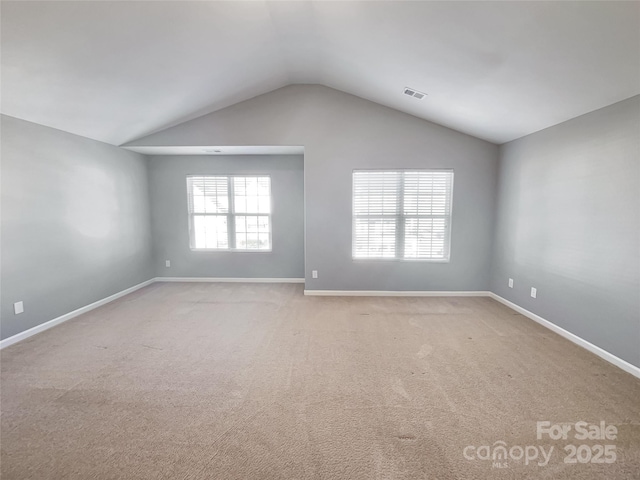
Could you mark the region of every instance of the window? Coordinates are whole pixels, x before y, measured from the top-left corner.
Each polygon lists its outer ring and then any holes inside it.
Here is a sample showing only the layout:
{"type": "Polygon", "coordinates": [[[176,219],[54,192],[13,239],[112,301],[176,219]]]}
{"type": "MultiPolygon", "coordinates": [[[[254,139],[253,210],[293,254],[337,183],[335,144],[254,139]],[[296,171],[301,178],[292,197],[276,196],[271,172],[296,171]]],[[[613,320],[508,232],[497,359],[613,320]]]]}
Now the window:
{"type": "Polygon", "coordinates": [[[269,176],[188,176],[187,181],[189,217],[190,245],[193,250],[222,250],[271,251],[271,197],[269,176]]]}
{"type": "Polygon", "coordinates": [[[387,259],[449,261],[453,175],[452,170],[404,170],[400,171],[353,171],[353,258],[358,259],[387,259]]]}

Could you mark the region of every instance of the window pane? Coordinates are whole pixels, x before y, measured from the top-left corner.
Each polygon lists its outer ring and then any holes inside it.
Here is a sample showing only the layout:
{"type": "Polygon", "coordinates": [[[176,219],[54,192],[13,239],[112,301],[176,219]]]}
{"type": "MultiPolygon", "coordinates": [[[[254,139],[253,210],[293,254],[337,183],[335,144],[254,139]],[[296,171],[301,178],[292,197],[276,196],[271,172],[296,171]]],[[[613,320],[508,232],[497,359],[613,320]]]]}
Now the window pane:
{"type": "Polygon", "coordinates": [[[247,211],[247,206],[246,197],[236,195],[235,198],[235,212],[240,213],[246,213],[247,211]]]}
{"type": "Polygon", "coordinates": [[[258,213],[270,213],[270,197],[269,197],[261,196],[263,197],[258,197],[258,213]]]}
{"type": "Polygon", "coordinates": [[[258,177],[258,195],[261,196],[270,196],[270,178],[268,177],[258,177]]]}
{"type": "Polygon", "coordinates": [[[258,221],[258,231],[263,232],[269,232],[269,217],[267,216],[261,216],[257,217],[258,221]]]}
{"type": "Polygon", "coordinates": [[[396,215],[398,210],[398,201],[400,172],[376,171],[366,171],[360,172],[356,171],[353,175],[354,205],[354,215],[396,215]]]}
{"type": "Polygon", "coordinates": [[[266,215],[235,215],[236,231],[236,249],[267,250],[271,249],[270,240],[270,217],[266,215]]]}
{"type": "Polygon", "coordinates": [[[406,215],[450,215],[450,210],[452,179],[452,172],[448,171],[408,171],[404,173],[404,196],[403,213],[406,215]]]}
{"type": "Polygon", "coordinates": [[[190,213],[228,213],[229,209],[228,198],[228,177],[188,177],[189,201],[189,205],[190,213]]]}
{"type": "Polygon", "coordinates": [[[270,213],[270,207],[271,203],[270,194],[270,177],[234,177],[234,195],[235,213],[270,213]]]}
{"type": "Polygon", "coordinates": [[[269,241],[269,234],[267,233],[260,233],[259,236],[259,249],[268,249],[270,248],[269,241]]]}
{"type": "Polygon", "coordinates": [[[253,216],[248,216],[244,218],[246,218],[247,232],[257,232],[257,217],[253,216]]]}
{"type": "Polygon", "coordinates": [[[241,249],[246,250],[247,248],[247,237],[246,232],[236,232],[236,240],[235,238],[236,244],[236,249],[241,249]]]}
{"type": "Polygon", "coordinates": [[[408,259],[444,259],[448,258],[448,230],[447,226],[448,222],[446,218],[414,218],[405,220],[405,243],[404,256],[408,259]]]}
{"type": "Polygon", "coordinates": [[[225,249],[229,248],[228,243],[227,217],[220,215],[194,215],[193,219],[194,237],[194,247],[206,249],[225,249]]]}
{"type": "Polygon", "coordinates": [[[257,213],[258,211],[258,197],[256,196],[249,196],[247,197],[246,198],[246,213],[257,213]]]}
{"type": "Polygon", "coordinates": [[[235,220],[236,233],[243,233],[247,231],[246,228],[246,217],[244,216],[237,216],[236,215],[235,220]]]}
{"type": "Polygon", "coordinates": [[[246,177],[246,195],[251,196],[257,196],[258,192],[257,182],[257,178],[255,177],[246,177]]]}
{"type": "Polygon", "coordinates": [[[195,195],[193,198],[193,209],[192,211],[196,213],[204,213],[205,211],[205,197],[202,195],[195,195]]]}
{"type": "Polygon", "coordinates": [[[449,171],[406,171],[404,179],[404,191],[403,214],[409,216],[405,221],[405,232],[404,257],[408,259],[420,259],[449,260],[449,243],[453,172],[449,171]]]}
{"type": "Polygon", "coordinates": [[[247,237],[246,246],[247,244],[247,249],[258,249],[259,243],[258,238],[258,234],[256,233],[248,233],[246,239],[247,237]]]}
{"type": "Polygon", "coordinates": [[[395,258],[396,236],[396,219],[362,219],[358,218],[355,222],[355,226],[353,252],[355,258],[395,258]]]}

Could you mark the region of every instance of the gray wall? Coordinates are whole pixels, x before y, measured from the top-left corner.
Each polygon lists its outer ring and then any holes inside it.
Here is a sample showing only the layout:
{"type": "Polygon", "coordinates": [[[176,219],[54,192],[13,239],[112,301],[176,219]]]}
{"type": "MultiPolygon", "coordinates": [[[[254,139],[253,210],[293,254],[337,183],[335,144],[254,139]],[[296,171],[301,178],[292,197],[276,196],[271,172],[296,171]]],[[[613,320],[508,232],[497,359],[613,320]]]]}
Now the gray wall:
{"type": "Polygon", "coordinates": [[[136,141],[132,145],[190,146],[195,145],[304,145],[306,244],[305,276],[307,289],[366,290],[488,290],[490,282],[490,262],[496,190],[498,146],[345,93],[317,85],[293,85],[266,94],[136,141]],[[451,263],[380,261],[353,261],[351,254],[351,179],[353,168],[453,168],[455,172],[452,230],[451,263]],[[311,270],[319,270],[319,279],[311,279],[311,270]]]}
{"type": "Polygon", "coordinates": [[[99,142],[2,115],[1,243],[2,247],[1,282],[1,335],[3,339],[130,287],[153,277],[150,249],[150,231],[146,159],[140,155],[99,142]],[[13,302],[24,301],[25,313],[15,316],[13,310],[13,302]]]}
{"type": "Polygon", "coordinates": [[[304,278],[304,185],[302,156],[153,156],[149,163],[152,224],[156,275],[175,277],[304,278]],[[271,175],[272,199],[272,252],[203,252],[191,251],[189,244],[186,177],[191,174],[267,174],[271,175]],[[171,268],[165,268],[165,260],[171,260],[171,268]]]}
{"type": "Polygon", "coordinates": [[[492,291],[635,365],[640,366],[640,98],[635,97],[503,145],[500,149],[499,194],[495,241],[492,291]],[[531,285],[538,289],[537,300],[530,297],[531,285]],[[509,276],[515,280],[514,289],[507,288],[509,276]]]}

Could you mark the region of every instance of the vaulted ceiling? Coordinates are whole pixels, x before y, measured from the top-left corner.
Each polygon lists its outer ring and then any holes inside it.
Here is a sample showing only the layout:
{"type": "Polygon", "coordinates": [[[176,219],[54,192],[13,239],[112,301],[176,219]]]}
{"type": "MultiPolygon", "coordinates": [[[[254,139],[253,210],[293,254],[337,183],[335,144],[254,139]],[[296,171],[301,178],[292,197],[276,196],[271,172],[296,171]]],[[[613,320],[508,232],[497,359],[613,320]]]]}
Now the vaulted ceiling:
{"type": "Polygon", "coordinates": [[[211,1],[117,2],[2,1],[2,113],[117,145],[278,88],[295,83],[323,84],[496,143],[503,143],[640,93],[640,2],[331,2],[211,1]],[[422,101],[402,93],[407,86],[429,94],[422,101]]]}

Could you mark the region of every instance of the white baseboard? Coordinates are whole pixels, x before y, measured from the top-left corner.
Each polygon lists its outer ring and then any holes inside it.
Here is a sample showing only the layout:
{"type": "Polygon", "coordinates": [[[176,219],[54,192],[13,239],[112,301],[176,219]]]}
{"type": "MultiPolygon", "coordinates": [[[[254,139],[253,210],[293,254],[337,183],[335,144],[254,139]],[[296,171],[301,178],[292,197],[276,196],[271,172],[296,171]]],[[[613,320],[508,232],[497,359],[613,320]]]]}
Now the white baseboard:
{"type": "Polygon", "coordinates": [[[304,283],[306,279],[302,278],[238,278],[218,277],[220,278],[212,277],[156,277],[154,280],[158,282],[184,282],[195,283],[199,282],[210,283],[304,283]]]}
{"type": "Polygon", "coordinates": [[[311,296],[376,296],[399,297],[485,297],[491,294],[487,291],[381,291],[359,290],[304,290],[304,295],[311,296]]]}
{"type": "Polygon", "coordinates": [[[490,291],[490,297],[503,304],[565,338],[579,346],[584,348],[594,354],[638,378],[640,378],[640,368],[633,365],[603,349],[539,316],[515,304],[490,291]]]}
{"type": "Polygon", "coordinates": [[[151,279],[131,287],[105,298],[85,306],[46,322],[36,326],[0,341],[0,349],[2,349],[34,335],[49,329],[55,326],[99,307],[115,300],[131,293],[150,284],[154,283],[155,279],[151,279]]]}

